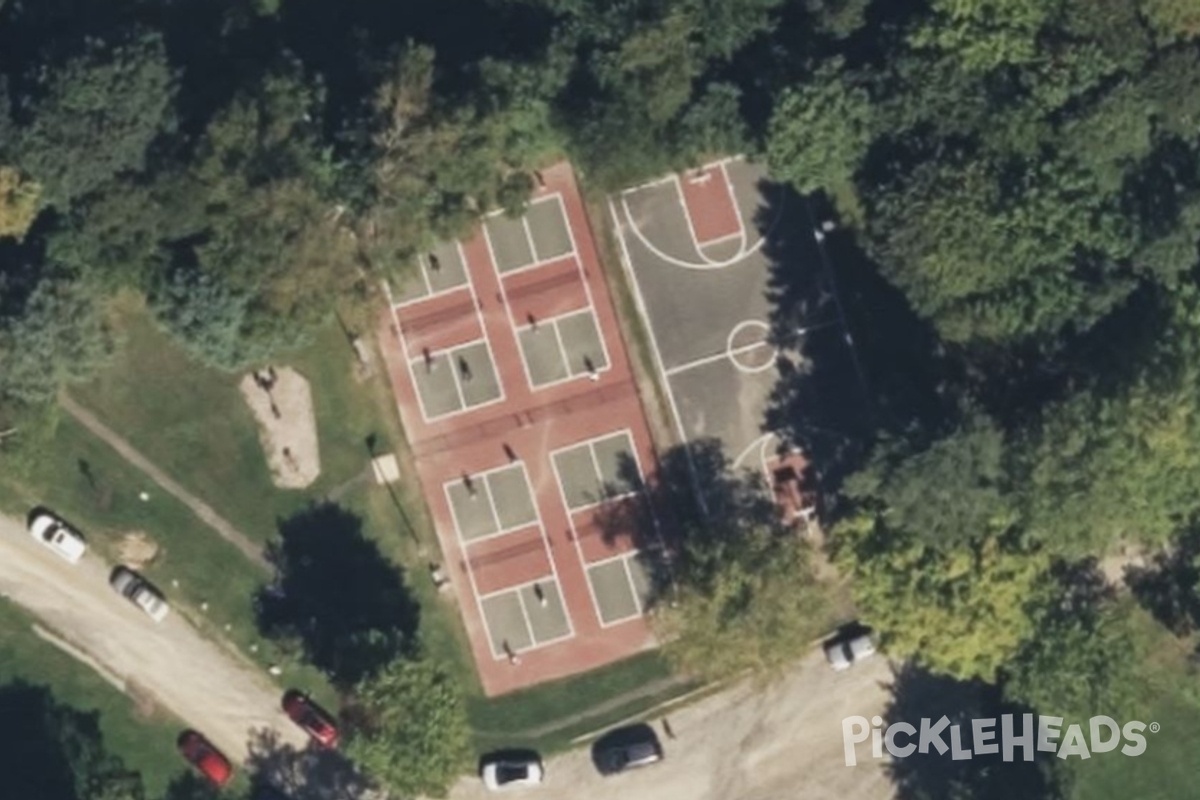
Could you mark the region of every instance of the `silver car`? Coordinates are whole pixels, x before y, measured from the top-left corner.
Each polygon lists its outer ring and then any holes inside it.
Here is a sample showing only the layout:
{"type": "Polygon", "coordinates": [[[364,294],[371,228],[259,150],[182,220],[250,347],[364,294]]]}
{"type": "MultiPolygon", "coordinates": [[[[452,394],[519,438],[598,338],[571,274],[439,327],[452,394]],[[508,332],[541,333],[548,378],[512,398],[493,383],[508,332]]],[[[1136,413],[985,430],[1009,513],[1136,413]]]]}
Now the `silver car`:
{"type": "Polygon", "coordinates": [[[169,606],[158,590],[139,574],[123,566],[118,566],[113,571],[110,577],[110,584],[112,588],[142,610],[156,622],[160,622],[169,614],[169,606]]]}
{"type": "Polygon", "coordinates": [[[874,644],[868,632],[851,637],[836,638],[826,643],[824,647],[826,659],[832,668],[836,671],[842,671],[848,669],[854,664],[873,655],[876,651],[874,644]]]}

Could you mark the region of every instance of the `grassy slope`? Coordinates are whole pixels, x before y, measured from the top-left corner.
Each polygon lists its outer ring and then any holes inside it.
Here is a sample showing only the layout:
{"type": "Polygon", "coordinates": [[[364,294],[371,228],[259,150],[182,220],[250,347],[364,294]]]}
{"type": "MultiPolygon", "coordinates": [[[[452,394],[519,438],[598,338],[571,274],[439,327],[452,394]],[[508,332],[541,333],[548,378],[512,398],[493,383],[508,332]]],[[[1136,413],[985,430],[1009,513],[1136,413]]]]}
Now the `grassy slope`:
{"type": "MultiPolygon", "coordinates": [[[[426,565],[441,558],[410,464],[390,389],[382,379],[359,383],[353,378],[352,353],[339,326],[330,323],[310,346],[277,359],[276,364],[294,366],[311,381],[320,437],[322,474],[317,483],[304,492],[279,490],[270,483],[253,420],[236,388],[237,378],[198,365],[153,326],[140,310],[128,307],[119,316],[125,346],[114,364],[92,383],[72,390],[73,396],[175,478],[253,538],[266,541],[274,534],[277,522],[361,473],[368,463],[367,436],[377,436],[379,451],[397,451],[404,474],[391,493],[370,483],[358,483],[341,497],[340,504],[364,517],[364,532],[378,541],[386,554],[406,569],[406,581],[421,606],[421,638],[426,651],[449,666],[467,692],[473,724],[482,731],[516,730],[575,715],[615,695],[667,674],[657,656],[634,659],[584,676],[497,700],[483,698],[455,603],[434,591],[426,565]]],[[[162,518],[129,520],[128,527],[180,531],[180,539],[204,550],[188,557],[198,575],[179,578],[184,589],[212,573],[212,563],[236,564],[235,573],[243,574],[221,598],[209,597],[209,616],[251,636],[248,596],[255,582],[253,569],[160,491],[146,507],[128,498],[141,488],[137,473],[69,421],[64,426],[75,450],[88,451],[96,476],[121,474],[128,489],[114,494],[111,513],[149,514],[149,506],[164,507],[162,518]]],[[[87,507],[90,489],[69,455],[45,479],[76,496],[64,501],[63,508],[87,507]]],[[[560,747],[580,726],[527,744],[560,747]]],[[[624,717],[667,698],[654,695],[619,711],[624,717]]],[[[503,743],[486,735],[479,736],[481,749],[503,743]]],[[[319,684],[318,677],[301,673],[300,685],[319,684]]],[[[620,717],[607,713],[583,727],[620,717]]],[[[157,578],[168,579],[169,556],[157,578]]]]}
{"type": "Polygon", "coordinates": [[[183,763],[175,753],[174,742],[179,729],[178,721],[164,717],[146,717],[138,712],[132,701],[87,668],[36,636],[30,629],[32,619],[10,603],[0,601],[0,686],[18,680],[50,688],[57,701],[86,713],[95,711],[106,748],[142,774],[149,798],[159,796],[170,779],[184,770],[183,763]]]}

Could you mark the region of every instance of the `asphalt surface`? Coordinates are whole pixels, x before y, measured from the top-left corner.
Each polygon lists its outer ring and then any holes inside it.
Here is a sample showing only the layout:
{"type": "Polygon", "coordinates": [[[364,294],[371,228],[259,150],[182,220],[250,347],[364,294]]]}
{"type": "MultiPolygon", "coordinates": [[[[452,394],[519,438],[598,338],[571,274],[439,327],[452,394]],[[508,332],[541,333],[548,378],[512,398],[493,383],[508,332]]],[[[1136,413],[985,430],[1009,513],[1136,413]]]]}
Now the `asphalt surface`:
{"type": "MultiPolygon", "coordinates": [[[[861,663],[842,673],[832,672],[819,652],[803,660],[788,676],[764,689],[744,684],[667,715],[673,739],[665,735],[660,718],[655,723],[666,754],[663,762],[621,775],[606,777],[598,776],[586,747],[552,759],[546,765],[546,781],[541,788],[511,796],[569,797],[573,800],[890,800],[896,793],[883,761],[864,759],[852,768],[845,765],[840,721],[847,716],[882,714],[890,696],[891,666],[881,656],[861,663]]],[[[494,796],[486,792],[478,778],[464,778],[451,793],[451,800],[479,800],[494,796]]]]}
{"type": "Polygon", "coordinates": [[[74,567],[32,539],[23,521],[0,515],[0,593],[36,616],[41,624],[79,649],[143,697],[181,720],[181,729],[186,726],[199,730],[235,762],[247,757],[249,743],[262,733],[280,744],[303,748],[307,737],[279,710],[280,691],[262,674],[202,636],[175,612],[158,624],[110,588],[107,581],[110,567],[90,552],[74,567]]]}

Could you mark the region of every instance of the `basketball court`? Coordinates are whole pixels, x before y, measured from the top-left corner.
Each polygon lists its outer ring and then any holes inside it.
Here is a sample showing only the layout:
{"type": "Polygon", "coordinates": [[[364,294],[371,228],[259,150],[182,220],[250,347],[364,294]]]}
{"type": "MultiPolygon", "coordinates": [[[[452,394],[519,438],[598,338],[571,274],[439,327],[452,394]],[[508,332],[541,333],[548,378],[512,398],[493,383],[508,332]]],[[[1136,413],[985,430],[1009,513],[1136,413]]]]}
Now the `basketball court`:
{"type": "Polygon", "coordinates": [[[789,212],[783,191],[766,181],[763,168],[734,157],[626,190],[609,198],[622,256],[640,312],[650,332],[651,344],[681,439],[687,443],[715,437],[734,464],[763,471],[769,483],[779,467],[781,440],[763,426],[778,378],[781,355],[794,360],[800,336],[842,335],[831,312],[798,321],[781,353],[774,301],[777,268],[819,270],[818,264],[775,264],[767,241],[789,212]]]}
{"type": "Polygon", "coordinates": [[[647,563],[657,543],[604,523],[624,503],[639,502],[655,463],[651,440],[574,177],[565,163],[543,173],[546,186],[536,194],[523,218],[488,215],[468,239],[440,245],[421,257],[404,285],[389,287],[392,311],[381,335],[399,408],[485,692],[494,695],[596,667],[656,645],[644,615],[653,586],[647,563]]]}

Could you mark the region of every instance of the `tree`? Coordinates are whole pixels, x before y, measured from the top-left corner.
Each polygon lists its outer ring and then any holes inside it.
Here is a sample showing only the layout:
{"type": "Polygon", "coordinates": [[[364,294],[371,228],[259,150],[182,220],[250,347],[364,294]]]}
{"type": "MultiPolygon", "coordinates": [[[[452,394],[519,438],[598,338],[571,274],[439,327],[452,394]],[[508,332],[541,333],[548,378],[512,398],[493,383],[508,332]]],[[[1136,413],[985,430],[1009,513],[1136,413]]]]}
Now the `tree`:
{"type": "Polygon", "coordinates": [[[1038,57],[1038,35],[1061,8],[1061,0],[972,0],[966,3],[959,0],[932,0],[932,14],[919,25],[912,35],[912,43],[919,48],[933,48],[953,54],[968,71],[987,71],[1003,66],[1028,64],[1038,57]]]}
{"type": "Polygon", "coordinates": [[[1030,426],[1020,447],[1025,472],[1023,505],[1028,511],[1028,531],[1056,551],[1076,555],[1105,551],[1119,541],[1139,541],[1155,545],[1164,544],[1197,509],[1196,497],[1200,496],[1200,456],[1194,444],[1200,437],[1200,296],[1194,284],[1179,287],[1166,303],[1152,308],[1168,320],[1162,333],[1145,348],[1128,352],[1128,372],[1117,381],[1092,380],[1062,402],[1046,406],[1038,423],[1030,426]]]}
{"type": "Polygon", "coordinates": [[[849,499],[883,508],[889,525],[913,532],[914,536],[934,547],[952,548],[1009,531],[1018,520],[1017,510],[1009,495],[1010,481],[1006,463],[1007,449],[1003,434],[989,418],[979,415],[958,431],[916,452],[900,447],[879,448],[867,465],[848,480],[845,491],[849,499]]]}
{"type": "Polygon", "coordinates": [[[785,90],[774,111],[768,141],[768,161],[775,176],[788,181],[803,194],[821,189],[833,190],[850,184],[872,140],[873,108],[867,92],[855,84],[853,77],[846,74],[843,62],[837,59],[819,67],[804,85],[785,90]]]}
{"type": "Polygon", "coordinates": [[[680,671],[710,681],[750,672],[761,678],[772,678],[805,653],[811,640],[830,624],[826,588],[813,573],[809,546],[781,522],[779,512],[762,481],[734,471],[717,441],[703,440],[663,453],[649,505],[668,511],[675,534],[669,558],[656,558],[659,542],[655,522],[638,503],[615,507],[598,518],[601,529],[609,535],[634,535],[652,577],[651,608],[666,654],[680,671]],[[697,493],[705,499],[702,509],[697,502],[697,493]]]}
{"type": "Polygon", "coordinates": [[[17,166],[43,187],[44,202],[64,208],[121,174],[140,171],[144,167],[147,149],[156,136],[173,128],[174,81],[161,35],[145,28],[131,28],[103,39],[88,38],[77,53],[59,64],[52,61],[39,67],[29,79],[35,86],[16,110],[17,119],[28,120],[17,126],[11,148],[17,166]]]}
{"type": "Polygon", "coordinates": [[[26,301],[20,316],[0,322],[0,357],[5,367],[0,373],[0,399],[9,398],[22,403],[38,403],[51,400],[61,385],[85,380],[108,359],[113,349],[113,342],[97,298],[82,283],[48,279],[40,282],[26,301]]]}
{"type": "Polygon", "coordinates": [[[284,333],[267,330],[255,330],[255,326],[267,324],[269,320],[256,320],[251,310],[252,297],[231,288],[224,280],[196,270],[178,269],[166,276],[151,296],[153,309],[160,324],[186,348],[204,362],[222,369],[231,370],[265,360],[269,354],[290,340],[284,333]]]}
{"type": "Polygon", "coordinates": [[[19,171],[11,167],[0,166],[0,238],[9,237],[21,240],[32,224],[40,210],[41,186],[24,177],[19,171]]]}
{"type": "Polygon", "coordinates": [[[1130,609],[1108,598],[1071,598],[1070,587],[1056,587],[1047,593],[1047,602],[1034,611],[1035,633],[1022,644],[1003,669],[1005,696],[1010,700],[1047,714],[1066,718],[1070,722],[1081,722],[1100,712],[1119,718],[1136,710],[1130,707],[1144,655],[1134,630],[1130,609]]]}
{"type": "Polygon", "coordinates": [[[682,672],[709,682],[748,672],[760,678],[772,678],[808,651],[810,641],[824,631],[829,612],[824,591],[811,569],[809,549],[794,534],[752,524],[725,532],[732,540],[725,552],[728,557],[705,587],[681,585],[674,606],[660,609],[656,621],[666,656],[682,672]]]}
{"type": "Polygon", "coordinates": [[[954,549],[929,546],[910,532],[890,526],[883,515],[858,514],[835,526],[833,543],[838,564],[855,578],[853,592],[866,623],[880,630],[881,642],[893,656],[910,658],[932,670],[960,678],[979,678],[991,682],[1035,628],[1027,607],[1034,601],[1049,560],[1045,555],[1022,547],[1013,537],[992,537],[954,549]]]}
{"type": "Polygon", "coordinates": [[[947,156],[938,163],[923,164],[910,176],[869,197],[867,228],[885,276],[904,292],[917,313],[931,320],[944,338],[954,342],[1009,342],[1038,335],[1054,335],[1068,325],[1086,331],[1130,293],[1135,285],[1128,263],[1133,234],[1114,197],[1100,190],[1095,174],[1067,161],[1042,162],[1015,174],[983,160],[957,160],[947,156]]]}
{"type": "Polygon", "coordinates": [[[471,754],[470,732],[464,704],[457,682],[437,665],[427,660],[395,662],[358,686],[356,693],[356,722],[346,747],[347,755],[383,785],[403,798],[422,796],[444,797],[450,785],[468,765],[471,754]]]}
{"type": "Polygon", "coordinates": [[[1200,35],[1200,7],[1192,0],[1142,0],[1141,9],[1146,19],[1163,40],[1170,41],[1176,39],[1190,39],[1200,35]]]}

